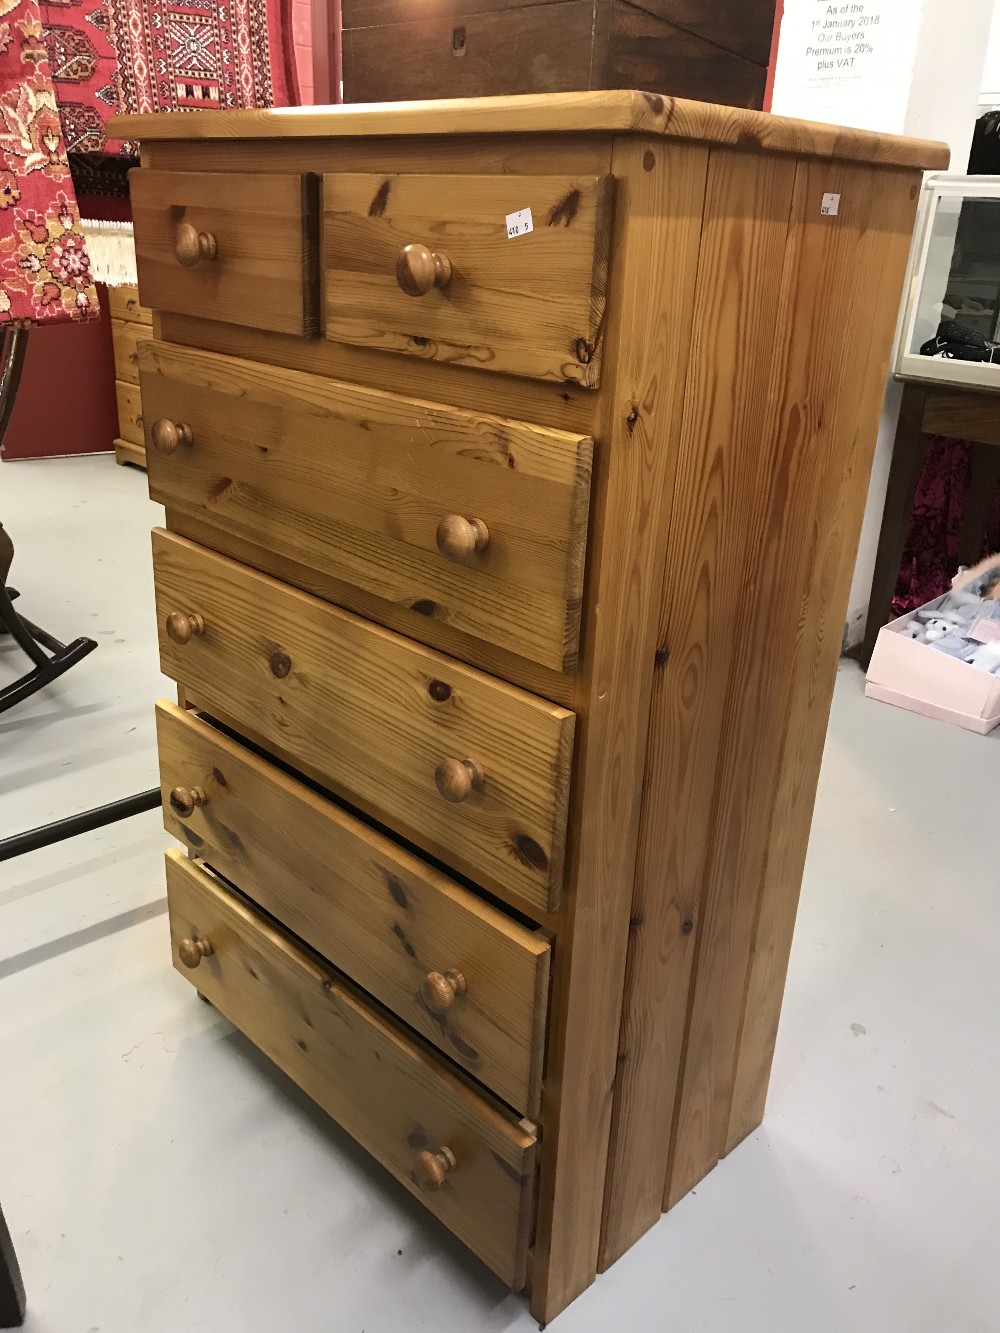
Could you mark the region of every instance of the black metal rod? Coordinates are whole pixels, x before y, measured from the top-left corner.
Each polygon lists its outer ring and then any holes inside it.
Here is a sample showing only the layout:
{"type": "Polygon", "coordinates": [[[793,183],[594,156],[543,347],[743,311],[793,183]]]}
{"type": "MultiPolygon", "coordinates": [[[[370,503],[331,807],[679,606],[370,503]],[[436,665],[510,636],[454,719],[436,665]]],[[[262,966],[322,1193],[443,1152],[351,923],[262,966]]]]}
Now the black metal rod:
{"type": "Polygon", "coordinates": [[[0,862],[13,858],[156,808],[161,804],[160,788],[155,788],[0,840],[0,862]]]}

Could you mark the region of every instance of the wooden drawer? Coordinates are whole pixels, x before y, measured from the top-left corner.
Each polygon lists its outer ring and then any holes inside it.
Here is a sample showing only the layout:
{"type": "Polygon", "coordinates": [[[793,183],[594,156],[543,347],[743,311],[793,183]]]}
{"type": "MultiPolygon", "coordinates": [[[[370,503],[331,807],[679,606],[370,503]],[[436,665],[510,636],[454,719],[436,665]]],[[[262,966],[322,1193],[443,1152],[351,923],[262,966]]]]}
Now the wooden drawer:
{"type": "Polygon", "coordinates": [[[550,910],[557,906],[562,877],[574,714],[171,534],[155,531],[153,549],[162,670],[186,687],[202,708],[292,759],[306,772],[465,875],[519,905],[550,910]]]}
{"type": "Polygon", "coordinates": [[[173,957],[178,970],[319,1105],[335,1119],[513,1289],[523,1287],[532,1213],[535,1135],[528,1122],[516,1123],[401,1033],[313,957],[295,945],[197,865],[176,851],[167,853],[167,882],[173,957]]]}
{"type": "Polygon", "coordinates": [[[323,378],[162,343],[145,346],[141,357],[151,496],[169,506],[197,513],[228,532],[253,541],[266,531],[270,543],[300,563],[557,670],[573,670],[577,657],[593,443],[586,437],[412,400],[323,378]]]}
{"type": "Polygon", "coordinates": [[[144,444],[143,413],[139,386],[119,380],[115,382],[120,436],[129,443],[140,446],[144,444]]]}
{"type": "Polygon", "coordinates": [[[132,320],[112,319],[112,333],[116,378],[120,381],[135,384],[139,383],[138,353],[139,343],[147,341],[153,336],[151,326],[132,320]]]}
{"type": "Polygon", "coordinates": [[[316,177],[301,174],[168,172],[140,169],[129,173],[140,293],[143,303],[156,309],[285,333],[312,335],[318,331],[315,229],[317,224],[316,177]]]}
{"type": "Polygon", "coordinates": [[[539,933],[523,928],[461,886],[185,710],[161,701],[156,710],[165,827],[262,907],[516,1109],[534,1116],[538,1113],[550,949],[539,933]]]}
{"type": "Polygon", "coordinates": [[[563,176],[367,175],[345,173],[323,177],[323,257],[327,338],[337,341],[538,378],[594,386],[598,384],[609,249],[612,178],[563,176]],[[509,239],[507,217],[530,209],[533,231],[509,239]]]}
{"type": "Polygon", "coordinates": [[[107,291],[110,314],[113,319],[152,325],[152,311],[140,303],[137,286],[108,286],[107,291]]]}

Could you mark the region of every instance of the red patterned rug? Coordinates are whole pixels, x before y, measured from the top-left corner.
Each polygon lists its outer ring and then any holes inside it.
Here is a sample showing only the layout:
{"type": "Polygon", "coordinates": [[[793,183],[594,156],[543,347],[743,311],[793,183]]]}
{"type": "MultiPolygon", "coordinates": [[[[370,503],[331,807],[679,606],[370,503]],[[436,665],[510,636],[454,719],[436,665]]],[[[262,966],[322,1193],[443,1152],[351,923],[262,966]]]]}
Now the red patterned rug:
{"type": "Polygon", "coordinates": [[[104,132],[104,122],[118,110],[117,58],[109,37],[109,18],[106,0],[39,0],[46,45],[67,151],[71,153],[121,153],[121,141],[107,141],[104,132]]]}
{"type": "Polygon", "coordinates": [[[110,0],[111,36],[118,55],[121,105],[125,112],[136,113],[215,108],[247,108],[292,105],[298,100],[292,59],[288,0],[193,0],[192,4],[173,0],[110,0]]]}

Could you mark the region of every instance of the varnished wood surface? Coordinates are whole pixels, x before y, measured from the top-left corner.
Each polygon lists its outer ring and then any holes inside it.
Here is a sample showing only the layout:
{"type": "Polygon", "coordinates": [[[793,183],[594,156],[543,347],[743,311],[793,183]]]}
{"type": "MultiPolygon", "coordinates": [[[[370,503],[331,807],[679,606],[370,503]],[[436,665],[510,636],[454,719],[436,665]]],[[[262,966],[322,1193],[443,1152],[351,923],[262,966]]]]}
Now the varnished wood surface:
{"type": "Polygon", "coordinates": [[[190,312],[221,321],[295,334],[314,334],[318,326],[316,256],[316,179],[292,173],[234,173],[223,179],[203,171],[169,172],[139,168],[129,175],[136,240],[136,258],[141,299],[158,311],[190,312]],[[175,253],[184,228],[211,235],[217,246],[216,256],[185,268],[175,253]]]}
{"type": "Polygon", "coordinates": [[[221,553],[383,626],[556,703],[571,708],[574,698],[573,677],[553,671],[460,631],[427,613],[427,606],[416,610],[386,601],[285,556],[261,542],[261,534],[253,541],[234,535],[192,513],[167,507],[166,528],[207,548],[221,553]]]}
{"type": "Polygon", "coordinates": [[[795,153],[925,169],[944,169],[949,159],[947,146],[938,143],[773,116],[765,113],[678,99],[656,93],[617,90],[379,104],[300,109],[190,112],[183,116],[141,115],[113,117],[107,132],[121,138],[144,140],[185,139],[356,137],[372,135],[437,136],[473,133],[574,132],[612,131],[733,145],[752,151],[795,153]]]}
{"type": "Polygon", "coordinates": [[[509,417],[515,403],[518,419],[581,434],[591,434],[598,394],[576,383],[556,384],[499,374],[466,365],[456,366],[333,342],[323,338],[313,340],[274,334],[184,316],[160,315],[162,340],[296,369],[474,411],[509,417]]]}
{"type": "Polygon", "coordinates": [[[617,1055],[650,696],[656,659],[656,618],[667,535],[666,508],[682,402],[680,388],[687,360],[707,153],[696,145],[651,153],[640,141],[621,140],[613,164],[618,191],[608,352],[614,393],[606,395],[596,437],[606,445],[595,453],[595,498],[586,617],[590,649],[578,682],[577,705],[581,725],[571,827],[570,874],[554,960],[550,1042],[543,1109],[545,1137],[531,1308],[541,1322],[552,1318],[593,1281],[597,1266],[614,1086],[621,1075],[617,1055]]]}
{"type": "Polygon", "coordinates": [[[445,876],[185,710],[162,700],[157,706],[157,733],[165,828],[268,912],[514,1108],[536,1118],[543,1056],[549,949],[537,934],[518,925],[445,876]],[[444,1011],[429,1007],[423,995],[430,976],[459,972],[466,988],[444,1011]],[[204,803],[185,814],[177,814],[171,792],[192,786],[203,793],[204,803]]]}
{"type": "Polygon", "coordinates": [[[152,337],[151,325],[134,320],[126,320],[112,319],[112,336],[116,378],[121,381],[129,383],[138,383],[138,348],[140,343],[152,337]]]}
{"type": "Polygon", "coordinates": [[[474,1092],[366,1004],[330,970],[288,940],[182,853],[166,853],[171,935],[176,969],[458,1236],[509,1285],[518,1290],[524,1282],[533,1192],[535,1137],[474,1092]],[[423,1188],[417,1174],[420,1154],[448,1148],[455,1159],[444,1189],[423,1188]],[[181,963],[177,953],[182,939],[208,940],[213,950],[193,972],[181,963]]]}
{"type": "Polygon", "coordinates": [[[758,442],[769,411],[768,373],[775,354],[770,334],[775,319],[796,162],[777,157],[764,160],[712,154],[707,182],[693,325],[689,334],[692,356],[683,395],[685,407],[671,507],[657,640],[668,656],[656,675],[645,774],[640,850],[632,908],[633,927],[621,1038],[621,1076],[617,1084],[607,1212],[602,1246],[602,1267],[616,1260],[660,1215],[675,1092],[682,1055],[691,965],[699,920],[696,911],[707,843],[712,836],[713,792],[724,720],[731,657],[740,638],[735,625],[751,632],[743,607],[743,587],[751,540],[748,528],[758,520],[754,484],[762,466],[758,442]],[[706,349],[739,346],[739,356],[715,359],[706,349]]]}
{"type": "Polygon", "coordinates": [[[889,188],[872,185],[858,169],[840,168],[833,175],[812,163],[804,168],[806,221],[797,292],[789,319],[785,429],[791,429],[795,403],[825,405],[813,408],[815,477],[810,526],[793,495],[786,537],[787,563],[800,575],[793,599],[768,610],[768,620],[789,646],[781,682],[786,696],[776,700],[767,734],[772,736],[785,724],[782,750],[763,755],[774,774],[773,814],[762,826],[766,845],[756,859],[744,854],[744,864],[759,875],[748,970],[740,1006],[726,1120],[716,1119],[722,1155],[754,1129],[762,1120],[816,791],[886,377],[899,292],[902,286],[914,214],[917,177],[899,172],[889,188]],[[830,189],[858,201],[845,220],[847,235],[824,256],[819,222],[810,206],[818,192],[830,189]],[[862,299],[872,299],[873,318],[863,338],[856,338],[852,314],[862,299]]]}
{"type": "Polygon", "coordinates": [[[115,385],[119,424],[119,432],[122,439],[137,447],[144,447],[144,429],[142,405],[139,385],[118,380],[115,385]]]}
{"type": "Polygon", "coordinates": [[[112,318],[129,322],[136,322],[152,325],[152,311],[140,303],[137,286],[132,285],[107,286],[109,310],[112,318]]]}
{"type": "Polygon", "coordinates": [[[338,173],[323,176],[323,264],[326,298],[325,336],[336,341],[533,377],[592,386],[598,384],[607,275],[609,213],[612,182],[609,177],[531,177],[405,174],[401,175],[338,173]],[[416,298],[401,290],[395,269],[402,248],[414,243],[442,250],[452,272],[448,283],[416,298]],[[530,208],[533,231],[510,239],[506,216],[530,208]]]}
{"type": "Polygon", "coordinates": [[[114,442],[114,449],[116,460],[119,464],[130,463],[146,469],[146,459],[144,447],[118,437],[114,442]]]}
{"type": "Polygon", "coordinates": [[[594,0],[558,0],[550,4],[525,4],[512,9],[470,1],[461,15],[409,9],[406,22],[383,26],[344,24],[344,100],[351,103],[396,100],[403,94],[409,99],[556,92],[589,86],[593,58],[595,15],[594,0]]]}
{"type": "Polygon", "coordinates": [[[548,911],[557,904],[561,889],[574,724],[573,714],[157,529],[153,545],[161,662],[164,672],[193,692],[202,706],[250,726],[267,741],[277,742],[327,776],[327,785],[471,879],[501,896],[510,891],[548,911]],[[486,774],[483,786],[457,805],[442,799],[435,784],[435,769],[446,758],[473,759],[486,774]],[[163,629],[169,615],[178,611],[203,617],[205,630],[181,645],[163,629]]]}
{"type": "Polygon", "coordinates": [[[922,428],[925,434],[937,434],[1000,446],[1000,394],[964,389],[944,388],[928,385],[924,391],[922,428]]]}
{"type": "Polygon", "coordinates": [[[481,638],[560,671],[574,669],[577,655],[588,512],[592,441],[483,414],[475,414],[248,361],[153,342],[143,352],[142,375],[147,432],[159,420],[184,424],[192,441],[166,454],[149,445],[151,496],[172,508],[183,508],[240,537],[254,540],[262,532],[289,559],[481,638]],[[442,553],[436,530],[448,518],[461,525],[473,518],[487,527],[486,546],[454,560],[442,553]]]}

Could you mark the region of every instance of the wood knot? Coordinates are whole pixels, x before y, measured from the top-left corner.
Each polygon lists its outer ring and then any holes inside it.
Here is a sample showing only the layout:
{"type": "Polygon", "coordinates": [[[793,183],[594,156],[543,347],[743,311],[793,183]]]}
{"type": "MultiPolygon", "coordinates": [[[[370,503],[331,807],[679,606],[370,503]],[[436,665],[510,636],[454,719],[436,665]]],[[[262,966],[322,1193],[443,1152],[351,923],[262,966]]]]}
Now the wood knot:
{"type": "Polygon", "coordinates": [[[422,599],[411,604],[410,609],[418,614],[430,617],[436,617],[439,613],[440,609],[437,603],[429,599],[422,599]]]}
{"type": "Polygon", "coordinates": [[[574,350],[576,358],[581,364],[586,365],[590,363],[594,354],[594,345],[583,338],[576,339],[574,350]]]}
{"type": "Polygon", "coordinates": [[[384,216],[390,191],[390,183],[387,178],[380,186],[372,200],[369,206],[368,215],[371,219],[384,216]]]}
{"type": "Polygon", "coordinates": [[[655,155],[652,150],[645,150],[642,161],[643,169],[648,172],[652,170],[655,165],[655,155]]]}
{"type": "Polygon", "coordinates": [[[552,207],[548,220],[549,227],[562,224],[568,227],[574,220],[579,209],[581,195],[579,189],[574,188],[558,203],[552,207]]]}
{"type": "Polygon", "coordinates": [[[630,434],[633,431],[639,420],[639,409],[637,404],[633,403],[629,412],[625,420],[626,428],[630,434]]]}
{"type": "Polygon", "coordinates": [[[428,692],[433,700],[437,702],[443,702],[449,699],[452,693],[452,687],[445,682],[437,679],[432,679],[429,683],[428,688],[428,692]]]}
{"type": "Polygon", "coordinates": [[[661,95],[647,92],[642,92],[642,96],[654,114],[659,115],[663,113],[664,109],[664,100],[661,95]]]}
{"type": "Polygon", "coordinates": [[[664,645],[656,649],[654,657],[654,662],[656,667],[661,667],[667,663],[669,656],[669,651],[664,645]]]}
{"type": "Polygon", "coordinates": [[[681,928],[684,935],[690,935],[694,928],[694,924],[692,920],[689,919],[684,921],[681,928]]]}
{"type": "Polygon", "coordinates": [[[517,833],[513,838],[511,846],[516,857],[522,864],[536,871],[545,871],[548,867],[548,857],[541,845],[527,834],[517,833]]]}
{"type": "Polygon", "coordinates": [[[275,650],[270,656],[269,661],[269,667],[273,675],[277,678],[281,679],[287,677],[291,669],[292,665],[290,657],[285,653],[279,650],[275,650]]]}

